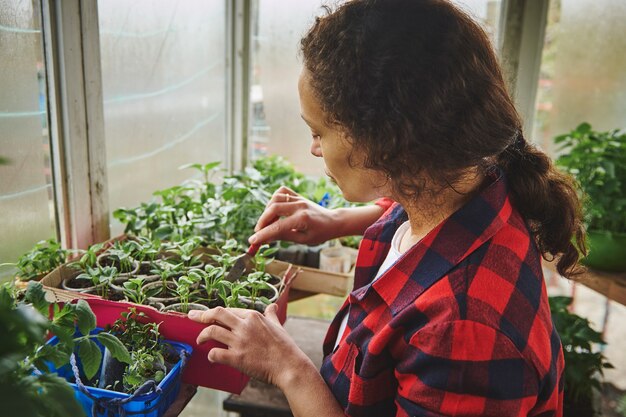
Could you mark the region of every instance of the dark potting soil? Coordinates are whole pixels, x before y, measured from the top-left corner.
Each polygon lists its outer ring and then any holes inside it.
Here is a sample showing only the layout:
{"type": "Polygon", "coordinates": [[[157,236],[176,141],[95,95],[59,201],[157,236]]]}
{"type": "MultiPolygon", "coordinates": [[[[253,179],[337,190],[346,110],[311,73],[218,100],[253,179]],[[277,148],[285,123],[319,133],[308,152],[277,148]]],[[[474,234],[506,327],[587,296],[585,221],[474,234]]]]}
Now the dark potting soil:
{"type": "Polygon", "coordinates": [[[108,256],[104,256],[99,260],[100,264],[104,267],[108,266],[109,267],[113,267],[117,268],[118,271],[121,271],[120,263],[118,259],[113,257],[108,256]]]}
{"type": "Polygon", "coordinates": [[[90,287],[94,286],[93,282],[89,279],[80,279],[75,277],[67,281],[66,285],[70,287],[70,288],[81,289],[90,287]]]}
{"type": "Polygon", "coordinates": [[[209,299],[208,293],[204,288],[196,294],[196,298],[194,298],[193,303],[200,304],[206,306],[210,308],[214,308],[220,306],[224,307],[225,305],[222,299],[215,295],[209,299]]]}
{"type": "Polygon", "coordinates": [[[100,388],[123,392],[123,384],[121,383],[126,366],[126,365],[113,357],[110,353],[108,349],[105,349],[98,385],[97,387],[100,388]]]}
{"type": "Polygon", "coordinates": [[[166,367],[168,373],[180,359],[180,355],[178,353],[171,345],[167,344],[162,344],[162,352],[166,367]]]}
{"type": "Polygon", "coordinates": [[[151,271],[152,268],[150,264],[145,263],[141,263],[138,271],[136,275],[150,275],[152,274],[151,271]]]}
{"type": "Polygon", "coordinates": [[[112,301],[124,301],[126,300],[125,296],[121,293],[117,292],[109,291],[108,295],[105,298],[112,301]]]}
{"type": "Polygon", "coordinates": [[[205,299],[193,301],[196,303],[209,307],[207,308],[214,308],[219,306],[221,307],[225,307],[225,303],[221,299],[217,298],[219,299],[213,299],[209,300],[205,299]]]}
{"type": "Polygon", "coordinates": [[[164,291],[163,289],[154,297],[161,298],[172,298],[177,297],[177,295],[173,288],[170,288],[169,284],[165,289],[164,291]]]}
{"type": "Polygon", "coordinates": [[[257,297],[258,298],[263,297],[270,298],[274,296],[275,294],[272,290],[264,289],[260,291],[257,297]]]}

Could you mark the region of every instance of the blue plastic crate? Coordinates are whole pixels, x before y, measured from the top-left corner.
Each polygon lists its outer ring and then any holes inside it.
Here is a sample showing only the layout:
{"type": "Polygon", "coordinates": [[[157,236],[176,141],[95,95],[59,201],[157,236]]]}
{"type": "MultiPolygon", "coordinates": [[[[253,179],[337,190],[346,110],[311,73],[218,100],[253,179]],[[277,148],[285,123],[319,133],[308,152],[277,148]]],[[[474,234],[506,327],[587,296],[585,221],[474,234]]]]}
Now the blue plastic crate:
{"type": "MultiPolygon", "coordinates": [[[[127,401],[132,395],[99,388],[85,386],[88,394],[82,393],[75,381],[74,374],[70,365],[56,369],[52,363],[48,364],[50,372],[55,372],[61,377],[66,379],[75,390],[75,396],[82,406],[87,416],[96,417],[124,416],[141,417],[161,417],[175,400],[180,390],[184,362],[181,358],[172,368],[158,385],[157,389],[145,394],[137,395],[131,401],[127,401]],[[99,404],[94,408],[94,401],[99,404]]],[[[193,348],[187,344],[165,340],[162,342],[169,345],[180,355],[190,356],[193,348]]],[[[53,345],[59,342],[56,336],[46,342],[53,345]]],[[[96,340],[94,340],[103,352],[105,348],[96,340]]],[[[98,327],[92,334],[103,330],[98,327]]]]}

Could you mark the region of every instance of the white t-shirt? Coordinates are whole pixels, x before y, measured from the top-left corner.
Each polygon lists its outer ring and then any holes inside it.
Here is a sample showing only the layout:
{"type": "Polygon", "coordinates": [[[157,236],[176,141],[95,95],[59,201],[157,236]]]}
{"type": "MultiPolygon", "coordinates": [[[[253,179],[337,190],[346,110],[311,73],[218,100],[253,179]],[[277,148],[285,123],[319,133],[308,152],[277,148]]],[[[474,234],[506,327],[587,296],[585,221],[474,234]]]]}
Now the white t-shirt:
{"type": "MultiPolygon", "coordinates": [[[[392,239],[390,249],[385,259],[381,265],[375,277],[372,282],[376,281],[378,279],[403,255],[399,250],[400,244],[406,232],[410,230],[410,225],[409,221],[406,221],[397,229],[392,239]]],[[[335,349],[340,341],[347,326],[348,314],[345,313],[340,326],[335,344],[335,349]]]]}

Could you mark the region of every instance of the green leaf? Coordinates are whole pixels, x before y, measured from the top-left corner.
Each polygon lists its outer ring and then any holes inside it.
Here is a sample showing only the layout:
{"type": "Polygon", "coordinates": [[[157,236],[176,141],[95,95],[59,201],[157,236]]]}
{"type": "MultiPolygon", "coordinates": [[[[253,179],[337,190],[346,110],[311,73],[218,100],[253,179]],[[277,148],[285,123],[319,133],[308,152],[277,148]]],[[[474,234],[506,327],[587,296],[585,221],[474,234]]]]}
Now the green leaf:
{"type": "Polygon", "coordinates": [[[82,364],[87,379],[91,379],[94,377],[98,370],[102,361],[102,352],[95,342],[86,338],[80,340],[79,345],[78,354],[82,364]]]}
{"type": "Polygon", "coordinates": [[[76,305],[77,325],[82,335],[88,335],[96,326],[96,317],[89,305],[84,299],[79,299],[76,305]]]}
{"type": "MultiPolygon", "coordinates": [[[[37,353],[40,359],[52,362],[57,369],[69,363],[69,361],[72,349],[72,344],[68,345],[61,343],[58,344],[53,346],[48,344],[44,345],[37,353]]],[[[44,367],[39,367],[41,371],[46,371],[48,366],[42,366],[44,367]]]]}
{"type": "Polygon", "coordinates": [[[122,362],[129,364],[131,363],[131,359],[130,354],[127,349],[117,337],[109,333],[103,332],[96,336],[99,341],[110,351],[113,357],[122,362]]]}
{"type": "Polygon", "coordinates": [[[39,379],[43,388],[42,399],[48,410],[47,416],[52,417],[81,416],[85,415],[83,408],[76,400],[74,391],[67,381],[55,375],[49,374],[44,374],[39,379]]]}
{"type": "Polygon", "coordinates": [[[50,304],[45,298],[45,292],[43,289],[43,285],[39,282],[29,281],[25,295],[25,300],[33,305],[42,315],[47,316],[49,312],[48,309],[50,304]]]}
{"type": "Polygon", "coordinates": [[[174,230],[172,226],[167,224],[163,224],[158,227],[154,232],[154,236],[158,239],[163,240],[167,238],[172,234],[174,230]]]}
{"type": "Polygon", "coordinates": [[[160,371],[156,371],[154,375],[154,379],[157,383],[161,381],[165,377],[165,373],[164,372],[159,370],[160,371]]]}

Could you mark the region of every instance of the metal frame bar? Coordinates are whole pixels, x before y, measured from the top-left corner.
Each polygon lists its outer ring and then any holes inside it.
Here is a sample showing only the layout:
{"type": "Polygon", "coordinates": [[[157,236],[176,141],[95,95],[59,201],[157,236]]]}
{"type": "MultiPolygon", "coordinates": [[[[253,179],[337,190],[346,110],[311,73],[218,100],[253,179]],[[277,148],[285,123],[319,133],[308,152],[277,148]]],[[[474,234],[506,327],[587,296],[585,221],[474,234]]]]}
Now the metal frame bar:
{"type": "Polygon", "coordinates": [[[106,240],[109,236],[109,218],[101,70],[97,6],[97,0],[40,0],[43,19],[44,44],[52,152],[57,218],[62,243],[65,247],[84,248],[95,242],[106,240]]]}
{"type": "Polygon", "coordinates": [[[504,72],[509,88],[524,122],[524,132],[531,133],[535,112],[535,102],[547,21],[547,16],[549,0],[503,0],[500,18],[499,51],[504,72]]]}
{"type": "Polygon", "coordinates": [[[227,142],[227,168],[232,171],[240,170],[246,166],[248,161],[249,127],[251,108],[250,98],[251,44],[252,0],[233,0],[227,2],[226,47],[226,56],[227,80],[226,85],[227,109],[226,120],[227,142]]]}

